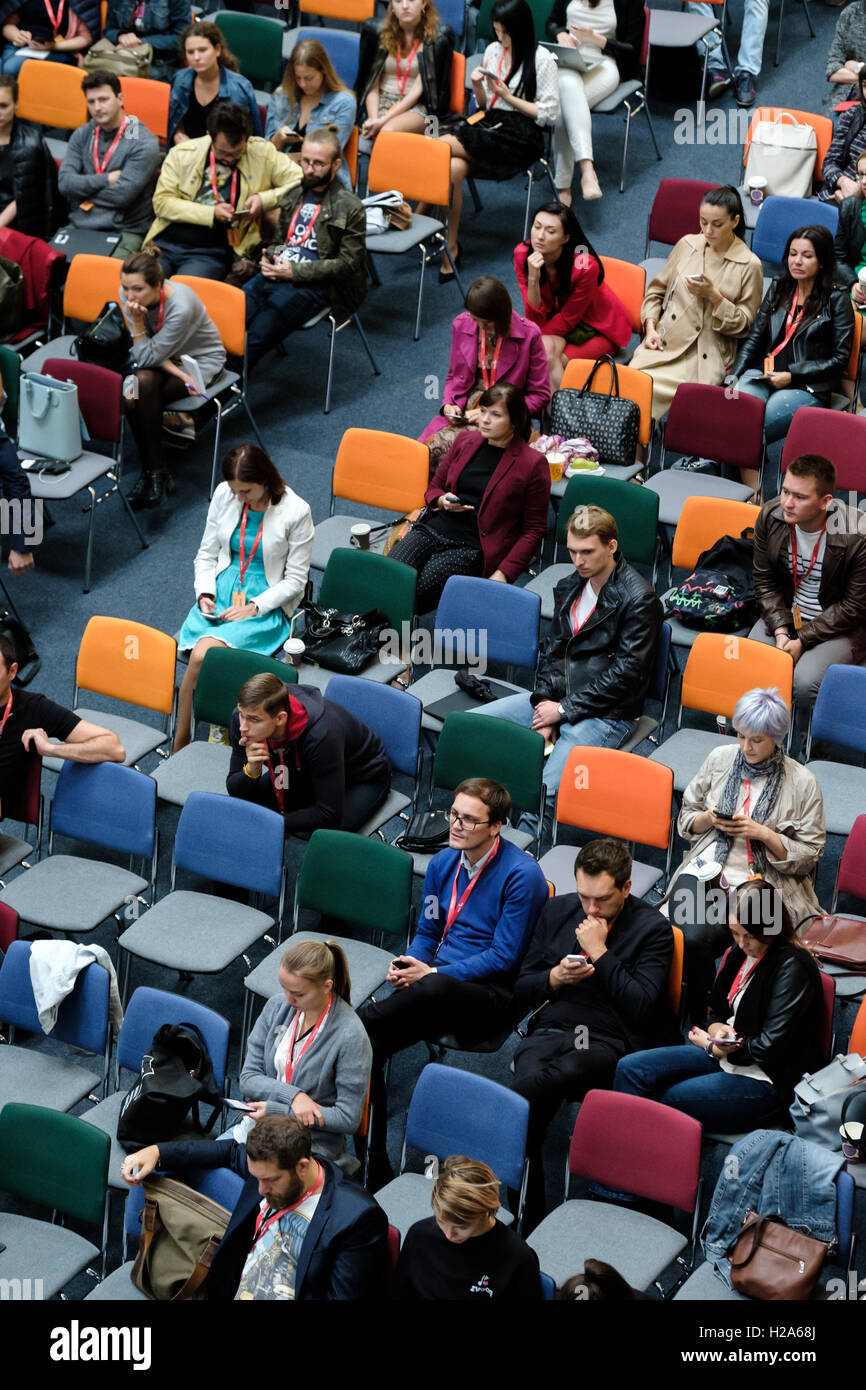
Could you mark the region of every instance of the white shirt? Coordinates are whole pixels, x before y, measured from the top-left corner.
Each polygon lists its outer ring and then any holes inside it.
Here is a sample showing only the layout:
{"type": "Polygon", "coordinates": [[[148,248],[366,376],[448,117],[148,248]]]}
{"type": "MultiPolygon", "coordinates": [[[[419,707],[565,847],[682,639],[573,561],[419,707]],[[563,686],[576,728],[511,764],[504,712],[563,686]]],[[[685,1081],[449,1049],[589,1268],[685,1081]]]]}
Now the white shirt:
{"type": "Polygon", "coordinates": [[[602,0],[594,9],[581,0],[570,0],[566,14],[568,26],[589,28],[607,39],[615,36],[617,21],[613,0],[602,0]]]}
{"type": "Polygon", "coordinates": [[[573,632],[577,633],[592,613],[597,605],[598,596],[590,581],[586,581],[582,588],[573,625],[573,632]]]}
{"type": "MultiPolygon", "coordinates": [[[[744,1065],[736,1065],[722,1057],[720,1061],[721,1068],[728,1073],[746,1077],[772,1084],[771,1078],[756,1064],[744,1065]]],[[[739,989],[734,997],[731,1016],[727,1019],[728,1027],[736,1028],[736,1014],[745,993],[746,989],[753,979],[753,972],[759,961],[754,958],[748,958],[747,969],[741,980],[739,989]]]]}
{"type": "MultiPolygon", "coordinates": [[[[541,126],[554,126],[559,112],[559,93],[557,65],[553,54],[538,44],[535,55],[536,87],[535,103],[538,109],[537,124],[541,126]]],[[[487,46],[481,66],[490,71],[497,72],[503,55],[502,45],[496,41],[487,46]]],[[[507,86],[515,93],[522,75],[522,68],[518,68],[508,81],[507,86]]],[[[493,107],[494,114],[500,106],[511,110],[501,97],[493,107]]],[[[501,64],[501,77],[504,82],[508,74],[504,60],[501,64]]],[[[488,109],[490,98],[488,94],[488,109]]]]}

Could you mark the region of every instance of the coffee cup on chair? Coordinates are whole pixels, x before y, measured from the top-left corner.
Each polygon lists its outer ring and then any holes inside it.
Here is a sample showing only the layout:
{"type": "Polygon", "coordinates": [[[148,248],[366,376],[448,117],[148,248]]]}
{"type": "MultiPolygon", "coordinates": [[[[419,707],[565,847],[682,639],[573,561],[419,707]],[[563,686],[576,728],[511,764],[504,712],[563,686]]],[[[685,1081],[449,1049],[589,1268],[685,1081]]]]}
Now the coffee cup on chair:
{"type": "Polygon", "coordinates": [[[352,526],[350,532],[351,544],[361,550],[369,551],[370,547],[371,526],[366,523],[359,523],[352,526]]]}
{"type": "Polygon", "coordinates": [[[766,196],[767,179],[763,176],[756,175],[749,178],[747,184],[747,189],[751,203],[756,207],[760,205],[766,196]]]}
{"type": "Polygon", "coordinates": [[[300,638],[289,638],[282,646],[289,664],[296,669],[300,668],[303,662],[305,651],[305,643],[300,638]]]}

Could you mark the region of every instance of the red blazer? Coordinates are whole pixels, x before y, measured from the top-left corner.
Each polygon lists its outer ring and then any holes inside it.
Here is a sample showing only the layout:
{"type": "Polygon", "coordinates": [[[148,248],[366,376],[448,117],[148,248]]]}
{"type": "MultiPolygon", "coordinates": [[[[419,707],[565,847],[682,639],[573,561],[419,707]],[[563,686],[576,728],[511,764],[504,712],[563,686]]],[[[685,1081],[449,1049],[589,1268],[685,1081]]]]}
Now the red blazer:
{"type": "MultiPolygon", "coordinates": [[[[516,436],[507,447],[488,484],[478,510],[477,521],[484,560],[483,574],[487,578],[499,568],[511,583],[525,570],[539,549],[546,530],[550,491],[550,469],[545,457],[516,436]]],[[[425,495],[428,506],[447,491],[459,494],[459,479],[463,469],[484,443],[484,437],[478,430],[466,430],[460,435],[442,460],[425,495]]]]}
{"type": "Polygon", "coordinates": [[[524,241],[514,249],[514,268],[523,299],[526,319],[537,325],[543,334],[567,338],[580,322],[587,323],[616,346],[622,347],[630,341],[632,331],[629,316],[618,296],[608,288],[606,280],[597,285],[598,263],[594,257],[577,257],[569,295],[561,309],[555,313],[551,287],[545,279],[541,286],[542,307],[537,309],[528,303],[528,277],[526,265],[531,248],[524,241]]]}

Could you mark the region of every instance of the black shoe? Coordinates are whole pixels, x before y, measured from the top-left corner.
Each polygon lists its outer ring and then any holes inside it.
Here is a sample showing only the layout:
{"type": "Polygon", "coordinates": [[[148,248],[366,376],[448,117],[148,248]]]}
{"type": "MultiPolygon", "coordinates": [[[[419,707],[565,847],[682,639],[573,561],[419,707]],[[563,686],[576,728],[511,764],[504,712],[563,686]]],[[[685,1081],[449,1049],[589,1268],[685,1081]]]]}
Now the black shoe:
{"type": "Polygon", "coordinates": [[[134,510],[139,510],[153,508],[160,505],[166,494],[174,490],[174,484],[169,474],[164,472],[143,472],[138,480],[128,494],[129,505],[134,510]]]}
{"type": "Polygon", "coordinates": [[[753,105],[756,97],[756,85],[754,75],[746,70],[738,69],[735,73],[735,97],[737,104],[741,107],[749,107],[753,105]]]}
{"type": "Polygon", "coordinates": [[[718,96],[731,85],[731,78],[725,69],[711,69],[707,71],[705,95],[707,99],[713,99],[718,96]]]}
{"type": "MultiPolygon", "coordinates": [[[[458,241],[458,249],[456,255],[453,259],[453,267],[448,274],[440,267],[438,279],[438,284],[449,283],[454,279],[454,268],[458,269],[462,268],[462,246],[458,241]]],[[[450,266],[451,260],[443,255],[443,268],[447,261],[450,266]]]]}

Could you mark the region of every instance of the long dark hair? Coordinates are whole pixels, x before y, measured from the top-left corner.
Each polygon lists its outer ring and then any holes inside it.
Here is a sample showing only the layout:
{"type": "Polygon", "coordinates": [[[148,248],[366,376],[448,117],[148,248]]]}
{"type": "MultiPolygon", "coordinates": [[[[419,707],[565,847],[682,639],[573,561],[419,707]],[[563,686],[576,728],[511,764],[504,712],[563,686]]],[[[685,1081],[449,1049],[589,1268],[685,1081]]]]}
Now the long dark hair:
{"type": "Polygon", "coordinates": [[[490,276],[480,276],[470,284],[463,304],[466,311],[477,318],[493,322],[497,335],[504,337],[509,334],[512,322],[513,308],[511,298],[505,286],[498,280],[490,276]]]}
{"type": "Polygon", "coordinates": [[[504,404],[515,434],[526,441],[531,433],[531,420],[523,392],[516,385],[506,382],[495,383],[479,397],[479,405],[484,407],[499,403],[504,404]]]}
{"type": "Polygon", "coordinates": [[[707,204],[711,206],[723,208],[731,218],[739,218],[734,227],[735,234],[745,241],[745,214],[741,198],[736,188],[730,185],[725,185],[707,191],[701,198],[701,205],[707,204]]]}
{"type": "MultiPolygon", "coordinates": [[[[557,201],[552,201],[536,209],[533,219],[540,213],[556,216],[560,221],[567,238],[556,263],[557,285],[554,295],[554,305],[557,310],[562,307],[569,295],[574,274],[576,256],[584,263],[579,268],[586,269],[589,258],[594,259],[598,267],[597,285],[604,281],[604,269],[600,259],[582,228],[572,208],[557,201]]],[[[531,252],[531,240],[527,239],[526,246],[531,252]]],[[[542,282],[546,273],[542,271],[542,282]]]]}
{"type": "Polygon", "coordinates": [[[261,448],[251,444],[243,444],[233,448],[222,458],[221,469],[224,480],[259,484],[265,486],[269,492],[271,505],[276,505],[285,493],[286,485],[271,459],[261,448]]]}
{"type": "Polygon", "coordinates": [[[788,257],[794,239],[805,239],[811,242],[819,264],[819,269],[811,292],[804,305],[798,325],[798,331],[808,322],[816,318],[828,302],[834,287],[836,268],[834,240],[832,233],[824,225],[809,225],[794,230],[787,239],[783,257],[783,272],[777,279],[771,292],[770,313],[783,306],[789,305],[797,291],[797,283],[788,270],[788,257]]]}
{"type": "Polygon", "coordinates": [[[536,80],[535,59],[537,44],[533,14],[526,0],[496,0],[491,11],[491,23],[498,23],[503,27],[511,40],[512,66],[504,79],[507,84],[514,73],[522,68],[521,77],[514,95],[533,103],[536,96],[536,80]]]}

